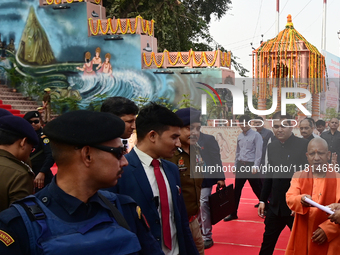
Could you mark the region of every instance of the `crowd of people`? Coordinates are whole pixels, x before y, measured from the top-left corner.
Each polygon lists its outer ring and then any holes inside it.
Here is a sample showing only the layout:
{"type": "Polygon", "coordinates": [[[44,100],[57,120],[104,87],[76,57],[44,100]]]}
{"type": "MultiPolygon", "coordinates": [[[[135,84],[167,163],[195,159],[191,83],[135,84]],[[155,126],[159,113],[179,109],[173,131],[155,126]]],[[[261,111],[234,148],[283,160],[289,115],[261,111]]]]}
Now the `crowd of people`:
{"type": "MultiPolygon", "coordinates": [[[[45,126],[38,111],[27,112],[23,118],[14,116],[7,111],[0,108],[0,254],[164,254],[185,255],[204,254],[206,250],[214,245],[209,200],[214,184],[225,188],[225,177],[223,171],[214,173],[196,171],[204,166],[222,166],[220,146],[214,136],[201,132],[201,112],[193,108],[185,108],[174,112],[156,103],[151,103],[139,109],[133,101],[122,97],[112,97],[104,100],[100,113],[82,110],[68,112],[48,122],[45,126]],[[137,142],[133,148],[128,148],[126,141],[135,131],[137,135],[137,142]],[[53,176],[51,169],[55,162],[58,168],[57,174],[53,176]]],[[[306,118],[299,122],[301,137],[294,135],[290,116],[277,111],[272,118],[273,131],[263,127],[263,117],[257,116],[253,122],[247,114],[239,117],[240,134],[237,139],[235,170],[234,211],[224,218],[225,222],[238,219],[237,212],[243,187],[247,179],[258,199],[258,215],[266,220],[260,254],[273,254],[277,240],[286,225],[292,230],[285,254],[336,254],[340,247],[340,185],[339,162],[340,144],[339,119],[331,118],[327,130],[325,121],[306,118]],[[311,200],[331,209],[334,214],[328,214],[310,204],[311,200]],[[267,171],[276,167],[291,171],[267,171]]]]}

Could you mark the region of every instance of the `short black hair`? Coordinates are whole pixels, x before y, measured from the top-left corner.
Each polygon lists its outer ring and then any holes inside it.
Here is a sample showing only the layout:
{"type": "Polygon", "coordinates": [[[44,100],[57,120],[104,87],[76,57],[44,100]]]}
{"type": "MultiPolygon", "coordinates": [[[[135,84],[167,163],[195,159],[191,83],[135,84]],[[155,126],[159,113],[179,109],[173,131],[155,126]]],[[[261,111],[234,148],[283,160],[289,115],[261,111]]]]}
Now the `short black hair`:
{"type": "Polygon", "coordinates": [[[307,120],[308,121],[311,128],[314,128],[315,127],[315,123],[314,119],[310,118],[308,118],[308,117],[300,121],[300,125],[302,121],[307,120]]]}
{"type": "Polygon", "coordinates": [[[246,120],[244,121],[248,123],[249,120],[250,122],[251,118],[251,117],[247,115],[243,115],[239,117],[239,122],[244,122],[242,121],[246,120]]]}
{"type": "Polygon", "coordinates": [[[108,97],[103,103],[101,107],[101,112],[107,112],[112,113],[119,117],[121,117],[125,115],[131,115],[129,114],[137,115],[139,110],[138,106],[132,101],[130,99],[123,97],[108,97]]]}
{"type": "Polygon", "coordinates": [[[293,119],[291,115],[287,113],[285,114],[287,115],[282,115],[281,111],[279,111],[275,113],[274,114],[272,118],[273,120],[276,119],[282,120],[287,119],[288,124],[291,125],[291,121],[289,120],[293,119]]]}
{"type": "Polygon", "coordinates": [[[260,119],[261,120],[263,121],[264,120],[263,117],[257,115],[253,118],[256,120],[260,119]]]}
{"type": "Polygon", "coordinates": [[[170,126],[179,127],[183,127],[183,123],[181,119],[173,112],[165,107],[155,103],[151,101],[151,103],[141,109],[136,119],[136,123],[137,139],[139,140],[144,139],[147,134],[148,133],[153,130],[160,135],[165,131],[169,129],[170,126]]]}
{"type": "Polygon", "coordinates": [[[75,146],[57,142],[58,141],[52,141],[51,139],[50,144],[52,155],[54,160],[57,165],[58,166],[62,165],[66,165],[70,164],[72,157],[72,153],[69,153],[75,151],[75,146]]]}
{"type": "Polygon", "coordinates": [[[316,126],[326,126],[326,122],[325,121],[320,119],[321,120],[316,121],[316,126]]]}
{"type": "Polygon", "coordinates": [[[0,130],[0,145],[11,145],[15,143],[18,140],[23,138],[22,136],[16,135],[10,132],[6,132],[5,130],[0,130]]]}

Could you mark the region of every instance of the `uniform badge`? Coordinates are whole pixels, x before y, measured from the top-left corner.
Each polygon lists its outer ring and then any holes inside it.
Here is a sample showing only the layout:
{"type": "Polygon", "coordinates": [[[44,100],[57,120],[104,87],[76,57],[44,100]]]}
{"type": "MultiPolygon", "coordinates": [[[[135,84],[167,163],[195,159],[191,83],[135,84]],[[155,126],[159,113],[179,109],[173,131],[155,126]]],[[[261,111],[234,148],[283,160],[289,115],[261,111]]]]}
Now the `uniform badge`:
{"type": "Polygon", "coordinates": [[[187,166],[186,168],[183,157],[180,157],[179,161],[178,159],[178,165],[177,163],[179,170],[180,171],[182,171],[180,172],[187,170],[187,166]]]}
{"type": "Polygon", "coordinates": [[[182,193],[181,188],[180,186],[176,185],[176,186],[178,190],[178,194],[180,195],[182,193]]]}
{"type": "Polygon", "coordinates": [[[8,246],[15,242],[14,240],[9,234],[2,230],[0,230],[0,241],[1,241],[7,246],[8,246]]]}
{"type": "Polygon", "coordinates": [[[178,161],[178,167],[180,167],[184,166],[184,160],[182,156],[178,161]]]}
{"type": "Polygon", "coordinates": [[[148,230],[149,232],[150,228],[150,227],[143,213],[142,212],[140,207],[138,205],[136,208],[136,211],[138,215],[139,220],[142,220],[143,223],[148,230]]]}
{"type": "Polygon", "coordinates": [[[47,144],[51,141],[47,138],[45,138],[43,141],[44,144],[47,144]]]}
{"type": "Polygon", "coordinates": [[[142,213],[141,208],[138,206],[137,205],[136,210],[137,214],[139,219],[141,219],[142,215],[141,217],[142,213]]]}
{"type": "Polygon", "coordinates": [[[150,227],[143,213],[142,215],[143,221],[148,230],[150,230],[150,227]]]}
{"type": "Polygon", "coordinates": [[[196,154],[196,165],[201,166],[205,165],[204,164],[204,162],[201,155],[200,154],[196,154]]]}

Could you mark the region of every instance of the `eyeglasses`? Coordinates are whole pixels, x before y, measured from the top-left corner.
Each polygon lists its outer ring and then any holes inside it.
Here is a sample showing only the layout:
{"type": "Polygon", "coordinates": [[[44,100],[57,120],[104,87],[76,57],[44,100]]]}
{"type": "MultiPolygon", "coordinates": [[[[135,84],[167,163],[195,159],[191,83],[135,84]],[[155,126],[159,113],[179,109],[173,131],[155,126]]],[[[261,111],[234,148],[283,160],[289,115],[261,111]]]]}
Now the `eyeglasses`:
{"type": "Polygon", "coordinates": [[[31,120],[27,121],[31,124],[34,123],[34,124],[38,124],[40,121],[41,120],[37,120],[29,121],[31,120]]]}
{"type": "Polygon", "coordinates": [[[126,150],[124,146],[120,147],[112,147],[101,145],[92,145],[90,146],[100,150],[108,152],[112,154],[119,160],[120,160],[125,153],[126,150]]]}

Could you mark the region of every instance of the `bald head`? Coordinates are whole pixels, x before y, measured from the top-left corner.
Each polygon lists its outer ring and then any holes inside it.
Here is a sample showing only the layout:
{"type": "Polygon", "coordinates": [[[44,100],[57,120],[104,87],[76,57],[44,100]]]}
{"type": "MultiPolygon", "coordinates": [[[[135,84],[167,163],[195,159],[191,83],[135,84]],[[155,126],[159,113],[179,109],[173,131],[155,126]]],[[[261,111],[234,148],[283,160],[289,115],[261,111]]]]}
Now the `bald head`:
{"type": "Polygon", "coordinates": [[[328,163],[330,159],[331,153],[328,149],[328,145],[326,141],[323,139],[318,137],[313,139],[309,142],[306,155],[310,166],[314,167],[313,171],[316,172],[322,171],[323,170],[328,168],[324,168],[328,163]]]}
{"type": "Polygon", "coordinates": [[[323,140],[325,139],[318,137],[313,138],[311,141],[310,141],[308,145],[308,149],[307,150],[311,147],[315,146],[315,145],[320,148],[322,148],[328,150],[328,145],[326,141],[327,140],[323,140]]]}
{"type": "Polygon", "coordinates": [[[329,123],[329,126],[333,134],[338,128],[339,126],[339,120],[336,118],[332,118],[329,123]]]}

